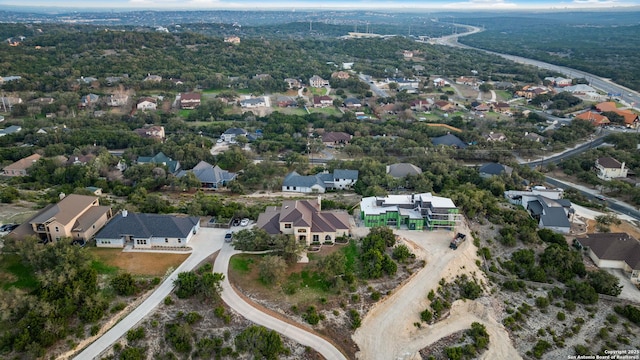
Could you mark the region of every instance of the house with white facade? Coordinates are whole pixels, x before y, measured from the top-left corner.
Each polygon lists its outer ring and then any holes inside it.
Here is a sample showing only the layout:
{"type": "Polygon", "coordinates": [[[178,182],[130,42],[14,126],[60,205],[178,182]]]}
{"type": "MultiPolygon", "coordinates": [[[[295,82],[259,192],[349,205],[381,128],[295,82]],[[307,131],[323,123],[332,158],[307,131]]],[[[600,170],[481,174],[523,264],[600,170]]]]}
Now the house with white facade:
{"type": "Polygon", "coordinates": [[[288,174],[284,179],[282,189],[283,192],[316,193],[324,193],[328,190],[337,189],[342,190],[352,188],[355,183],[358,179],[358,170],[352,170],[336,169],[331,173],[325,172],[314,175],[303,176],[294,171],[288,174]]]}
{"type": "Polygon", "coordinates": [[[256,98],[251,98],[240,100],[240,106],[243,108],[252,108],[263,107],[267,106],[267,102],[265,98],[266,97],[258,97],[256,98]]]}
{"type": "Polygon", "coordinates": [[[527,191],[521,191],[511,190],[504,193],[505,198],[512,204],[523,206],[538,223],[538,227],[552,230],[559,233],[566,234],[570,233],[571,227],[571,220],[575,212],[570,201],[562,198],[563,193],[563,189],[549,189],[537,186],[527,191]]]}
{"type": "Polygon", "coordinates": [[[153,98],[147,97],[138,100],[138,102],[136,106],[137,110],[147,111],[148,110],[155,111],[157,108],[157,100],[153,98]]]}
{"type": "Polygon", "coordinates": [[[95,236],[96,246],[101,247],[120,248],[129,247],[137,249],[147,249],[169,247],[186,247],[191,239],[199,229],[199,217],[180,217],[171,215],[136,213],[130,213],[124,210],[112,218],[95,236]]]}
{"type": "Polygon", "coordinates": [[[313,75],[309,80],[309,86],[318,88],[321,87],[329,86],[329,80],[326,80],[321,77],[317,75],[313,75]]]}
{"type": "Polygon", "coordinates": [[[626,178],[628,174],[629,169],[625,167],[625,162],[620,163],[619,161],[611,157],[601,157],[596,160],[595,164],[595,168],[598,178],[607,181],[617,178],[626,178]]]}

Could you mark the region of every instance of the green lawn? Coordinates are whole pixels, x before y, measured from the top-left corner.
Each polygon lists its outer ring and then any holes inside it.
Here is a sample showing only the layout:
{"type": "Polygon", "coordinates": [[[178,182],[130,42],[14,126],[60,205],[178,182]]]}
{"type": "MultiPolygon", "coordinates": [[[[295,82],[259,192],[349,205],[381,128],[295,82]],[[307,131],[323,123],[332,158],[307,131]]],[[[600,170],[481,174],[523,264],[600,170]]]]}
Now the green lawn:
{"type": "Polygon", "coordinates": [[[187,118],[189,114],[192,111],[190,110],[180,109],[179,112],[179,116],[185,118],[187,118]]]}
{"type": "Polygon", "coordinates": [[[4,290],[14,287],[21,289],[33,289],[37,287],[38,282],[32,269],[22,263],[20,256],[13,254],[0,255],[0,285],[4,290]]]}
{"type": "Polygon", "coordinates": [[[309,108],[310,113],[320,113],[328,115],[342,116],[342,114],[339,110],[332,106],[325,108],[309,108]]]}
{"type": "Polygon", "coordinates": [[[251,265],[255,262],[251,255],[247,256],[243,255],[235,255],[230,260],[230,265],[233,270],[239,273],[246,274],[251,270],[251,265]]]}
{"type": "Polygon", "coordinates": [[[109,275],[114,275],[118,273],[119,269],[118,267],[108,265],[103,262],[99,260],[93,260],[91,263],[91,268],[95,270],[98,274],[109,275]]]}
{"type": "Polygon", "coordinates": [[[510,99],[514,96],[509,92],[504,90],[495,90],[496,94],[498,98],[497,100],[501,100],[505,101],[510,99]]]}
{"type": "Polygon", "coordinates": [[[356,272],[356,262],[358,255],[358,251],[356,245],[354,240],[350,241],[348,245],[343,248],[342,250],[346,258],[346,269],[347,271],[356,272]]]}

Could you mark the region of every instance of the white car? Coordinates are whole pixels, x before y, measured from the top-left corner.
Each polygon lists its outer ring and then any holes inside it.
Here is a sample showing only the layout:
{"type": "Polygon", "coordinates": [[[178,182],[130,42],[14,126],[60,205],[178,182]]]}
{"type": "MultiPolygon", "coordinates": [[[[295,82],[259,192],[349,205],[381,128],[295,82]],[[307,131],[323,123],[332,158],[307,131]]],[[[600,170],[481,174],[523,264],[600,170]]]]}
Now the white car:
{"type": "Polygon", "coordinates": [[[243,218],[240,223],[240,225],[244,227],[248,225],[250,221],[248,218],[243,218]]]}
{"type": "Polygon", "coordinates": [[[219,144],[224,142],[224,140],[220,138],[221,139],[217,139],[216,143],[218,143],[219,144]]]}

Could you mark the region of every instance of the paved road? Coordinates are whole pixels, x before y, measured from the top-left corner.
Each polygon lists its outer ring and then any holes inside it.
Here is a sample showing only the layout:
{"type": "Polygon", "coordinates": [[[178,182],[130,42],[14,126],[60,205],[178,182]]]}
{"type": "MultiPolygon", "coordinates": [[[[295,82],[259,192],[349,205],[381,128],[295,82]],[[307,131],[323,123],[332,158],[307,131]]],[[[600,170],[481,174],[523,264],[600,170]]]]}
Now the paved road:
{"type": "Polygon", "coordinates": [[[178,273],[192,270],[206,258],[219,250],[224,242],[223,239],[227,229],[201,228],[189,243],[193,250],[192,254],[139,306],[107,332],[86,348],[74,358],[77,360],[90,360],[98,357],[116,341],[137,324],[152,311],[170,294],[174,287],[173,283],[176,278],[178,273]]]}
{"type": "Polygon", "coordinates": [[[553,71],[555,71],[571,78],[583,78],[587,79],[592,87],[599,89],[607,93],[620,95],[615,97],[621,100],[625,104],[632,106],[635,110],[640,110],[640,93],[623,86],[617,84],[608,79],[589,73],[579,70],[513,55],[505,54],[465,45],[458,42],[459,37],[466,36],[480,32],[482,29],[478,27],[461,24],[454,24],[469,29],[468,33],[455,34],[435,39],[431,39],[430,42],[442,45],[471,49],[477,50],[493,54],[518,63],[526,64],[553,71]]]}
{"type": "MultiPolygon", "coordinates": [[[[576,184],[546,176],[544,181],[554,186],[564,189],[572,188],[576,190],[584,196],[595,201],[601,201],[595,198],[595,195],[600,193],[598,190],[589,188],[576,184]]],[[[633,206],[624,202],[614,199],[607,199],[605,202],[608,208],[621,214],[627,215],[637,220],[640,220],[640,211],[636,210],[633,206]]]]}
{"type": "Polygon", "coordinates": [[[245,301],[235,291],[231,286],[227,276],[229,261],[232,256],[242,252],[234,250],[230,244],[224,244],[214,263],[213,271],[219,273],[225,274],[225,278],[222,284],[222,300],[230,307],[247,319],[255,323],[274,330],[287,337],[288,337],[301,344],[313,348],[321,354],[327,359],[336,360],[346,359],[345,355],[341,353],[338,349],[326,340],[305,330],[273,317],[260,311],[245,301]]]}
{"type": "Polygon", "coordinates": [[[370,88],[375,95],[379,97],[384,98],[389,97],[388,93],[384,90],[380,89],[373,81],[371,76],[369,75],[360,74],[357,76],[361,79],[360,80],[368,84],[369,84],[370,88]]]}
{"type": "Polygon", "coordinates": [[[603,144],[607,133],[603,133],[592,140],[581,144],[571,149],[565,151],[559,154],[555,154],[543,159],[525,162],[522,162],[523,165],[528,165],[533,168],[534,167],[543,166],[550,163],[559,163],[564,159],[581,153],[591,149],[599,146],[603,144]]]}

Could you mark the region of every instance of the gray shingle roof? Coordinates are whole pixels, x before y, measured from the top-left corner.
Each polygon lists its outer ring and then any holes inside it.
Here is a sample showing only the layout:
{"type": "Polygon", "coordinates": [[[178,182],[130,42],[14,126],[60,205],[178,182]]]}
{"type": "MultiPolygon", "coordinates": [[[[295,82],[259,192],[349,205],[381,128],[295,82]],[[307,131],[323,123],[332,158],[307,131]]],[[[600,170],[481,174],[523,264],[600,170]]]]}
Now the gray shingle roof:
{"type": "Polygon", "coordinates": [[[359,174],[358,170],[335,169],[333,175],[334,179],[348,179],[357,180],[359,174]]]}
{"type": "Polygon", "coordinates": [[[162,152],[160,152],[154,156],[150,157],[144,156],[138,156],[137,162],[141,164],[151,163],[158,164],[162,164],[166,165],[171,173],[175,173],[179,168],[179,162],[172,159],[166,155],[162,152]]]}
{"type": "Polygon", "coordinates": [[[439,145],[450,146],[454,146],[460,148],[466,148],[467,144],[462,141],[461,139],[456,136],[452,134],[448,134],[443,136],[437,137],[431,139],[433,144],[437,146],[439,145]]]}
{"type": "Polygon", "coordinates": [[[625,261],[633,270],[640,270],[640,243],[633,237],[625,233],[598,233],[596,234],[590,234],[585,238],[581,238],[577,239],[579,243],[585,247],[589,247],[594,254],[601,260],[610,260],[625,261]]]}
{"type": "Polygon", "coordinates": [[[120,239],[124,234],[138,238],[161,237],[182,238],[186,238],[195,225],[199,223],[199,218],[195,217],[178,217],[170,215],[135,213],[128,213],[126,217],[121,214],[114,216],[110,222],[99,232],[94,236],[98,239],[120,239]]]}
{"type": "Polygon", "coordinates": [[[324,188],[325,186],[324,182],[319,176],[315,175],[303,176],[294,171],[290,173],[285,177],[283,182],[283,186],[307,187],[311,187],[315,185],[318,185],[324,188]]]}
{"type": "Polygon", "coordinates": [[[479,171],[482,175],[482,173],[492,175],[499,175],[505,172],[509,175],[513,169],[509,167],[498,163],[488,163],[479,168],[479,171]]]}
{"type": "Polygon", "coordinates": [[[422,173],[422,169],[412,164],[408,163],[398,163],[387,166],[387,174],[388,174],[395,178],[400,178],[405,177],[408,175],[418,175],[422,173]]]}

